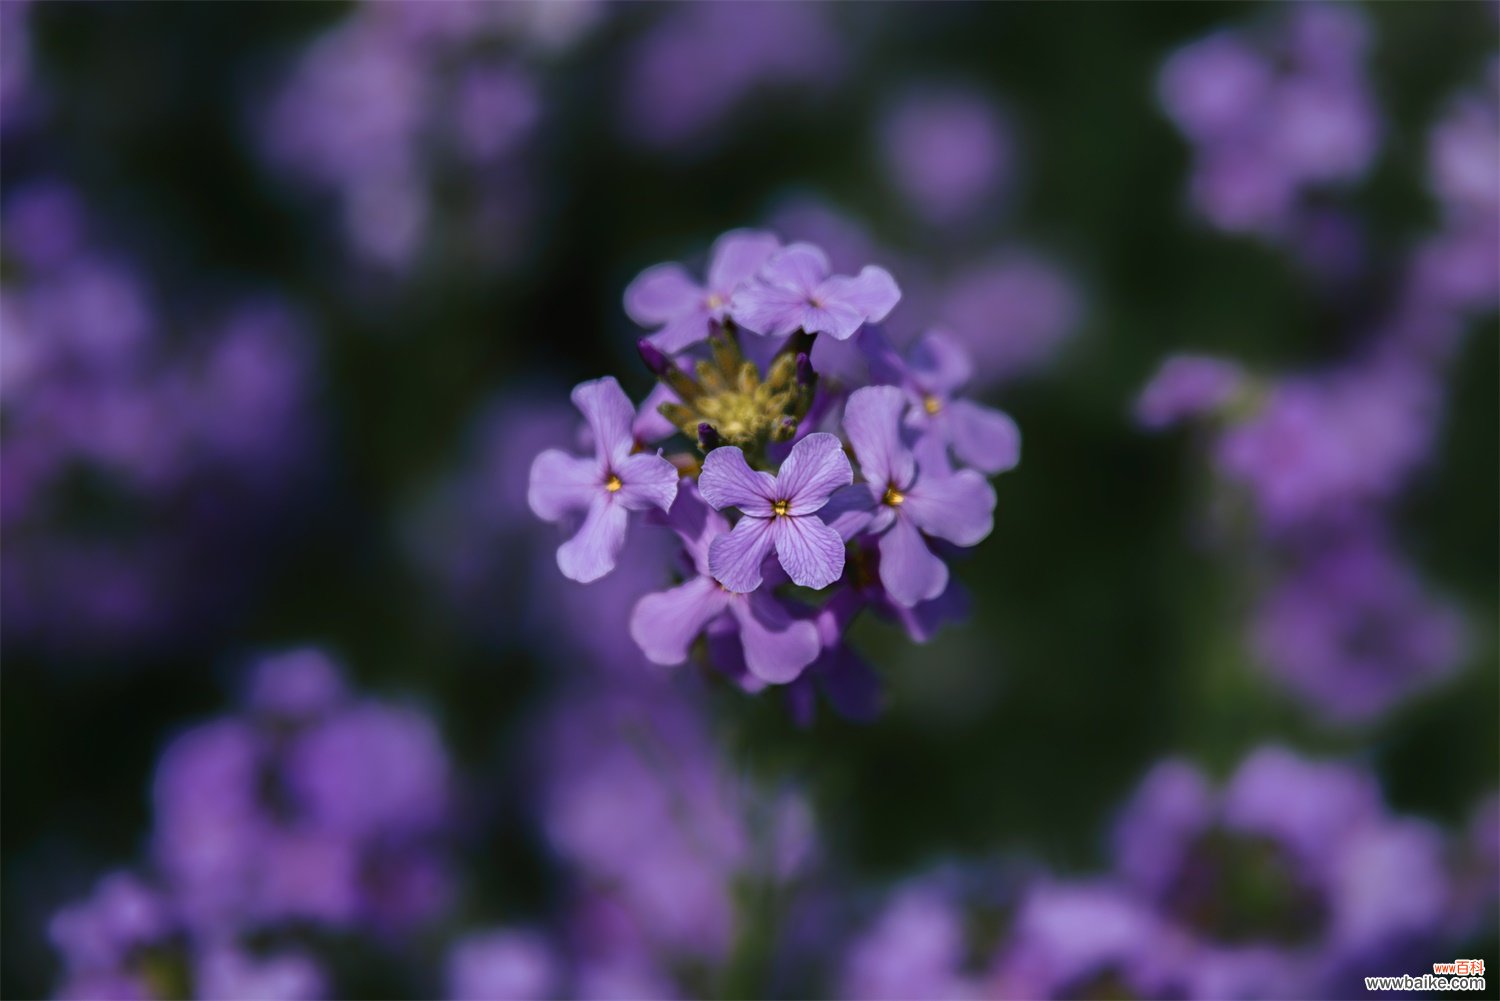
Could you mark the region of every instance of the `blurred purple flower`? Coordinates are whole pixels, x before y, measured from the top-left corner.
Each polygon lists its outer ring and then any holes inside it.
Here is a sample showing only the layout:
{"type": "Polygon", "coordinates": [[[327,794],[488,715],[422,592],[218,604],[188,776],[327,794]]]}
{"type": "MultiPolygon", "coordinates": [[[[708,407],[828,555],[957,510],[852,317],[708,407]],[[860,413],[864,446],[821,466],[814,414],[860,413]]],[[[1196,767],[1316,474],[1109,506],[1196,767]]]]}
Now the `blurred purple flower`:
{"type": "Polygon", "coordinates": [[[634,441],[631,428],[636,412],[613,376],[579,384],[573,391],[572,400],[592,428],[595,454],[592,459],[574,457],[553,448],[539,454],[532,465],[528,501],[533,512],[545,521],[562,522],[583,511],[587,514],[573,536],[557,550],[557,562],[566,577],[584,583],[593,582],[613,570],[626,535],[628,513],[653,507],[668,511],[676,497],[679,475],[675,467],[658,454],[633,453],[634,441]]]}
{"type": "Polygon", "coordinates": [[[559,990],[562,975],[559,960],[552,946],[543,936],[529,931],[505,929],[473,933],[458,941],[450,951],[447,962],[447,996],[453,1001],[528,1001],[532,999],[562,996],[559,990]]]}
{"type": "Polygon", "coordinates": [[[1208,356],[1184,354],[1171,356],[1164,361],[1137,398],[1135,412],[1137,422],[1148,429],[1157,430],[1169,427],[1190,418],[1212,415],[1234,399],[1240,392],[1245,380],[1244,374],[1236,363],[1208,356]]]}
{"type": "Polygon", "coordinates": [[[957,272],[938,294],[935,309],[937,325],[955,335],[968,350],[975,363],[977,378],[986,383],[1015,378],[1038,370],[1051,361],[1067,337],[1073,333],[1081,320],[1080,297],[1072,281],[1054,266],[1030,254],[1008,250],[957,272]]]}
{"type": "Polygon", "coordinates": [[[1263,600],[1253,622],[1254,646],[1274,678],[1320,713],[1340,721],[1369,719],[1414,693],[1438,683],[1456,669],[1465,650],[1463,621],[1455,610],[1428,596],[1420,581],[1372,531],[1357,531],[1317,543],[1263,600]]]}
{"type": "Polygon", "coordinates": [[[958,88],[929,88],[912,91],[886,111],[880,125],[879,141],[885,168],[890,180],[916,214],[932,224],[949,225],[970,217],[1007,184],[1012,167],[1011,139],[994,108],[979,93],[958,88]]]}
{"type": "Polygon", "coordinates": [[[899,888],[876,917],[847,950],[838,976],[837,997],[866,1001],[900,1001],[904,999],[927,999],[945,1001],[985,996],[980,984],[965,971],[967,947],[963,913],[942,887],[930,881],[916,880],[899,888]]]}

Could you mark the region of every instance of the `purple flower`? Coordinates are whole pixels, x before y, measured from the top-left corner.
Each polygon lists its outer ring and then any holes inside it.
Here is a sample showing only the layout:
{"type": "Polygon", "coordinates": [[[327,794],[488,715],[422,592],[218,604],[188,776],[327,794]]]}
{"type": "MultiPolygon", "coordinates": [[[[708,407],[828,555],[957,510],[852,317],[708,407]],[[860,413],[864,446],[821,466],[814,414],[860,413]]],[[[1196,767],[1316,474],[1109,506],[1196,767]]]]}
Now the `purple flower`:
{"type": "Polygon", "coordinates": [[[715,243],[711,252],[706,284],[699,286],[679,264],[659,264],[641,273],[626,289],[624,299],[626,311],[632,320],[644,327],[660,327],[648,339],[661,351],[672,354],[707,339],[713,324],[726,320],[731,299],[744,283],[753,277],[781,245],[773,234],[751,230],[736,230],[724,234],[715,243]]]}
{"type": "Polygon", "coordinates": [[[941,999],[945,1001],[984,996],[980,988],[965,971],[966,935],[962,910],[941,885],[923,879],[901,887],[872,924],[854,941],[843,961],[839,986],[839,997],[875,1000],[882,999],[941,999]]]}
{"type": "Polygon", "coordinates": [[[1174,936],[1180,936],[1188,996],[1345,996],[1361,982],[1350,968],[1379,961],[1392,949],[1427,943],[1444,929],[1453,887],[1444,867],[1445,845],[1437,829],[1422,821],[1392,816],[1384,807],[1372,775],[1349,765],[1309,762],[1281,748],[1266,747],[1247,757],[1222,791],[1215,791],[1197,769],[1181,761],[1162,762],[1149,774],[1120,818],[1115,840],[1117,870],[1125,887],[1155,910],[1174,936]]]}
{"type": "Polygon", "coordinates": [[[709,568],[712,576],[731,592],[744,593],[756,590],[762,584],[761,564],[773,547],[786,574],[798,585],[820,589],[834,582],[842,574],[845,557],[843,538],[816,516],[837,489],[852,482],[852,469],[838,437],[827,433],[812,433],[796,443],[776,475],[750,469],[740,448],[728,445],[711,451],[705,459],[698,486],[705,500],[717,510],[735,506],[743,515],[730,533],[715,538],[709,545],[709,568]]]}
{"type": "Polygon", "coordinates": [[[1457,669],[1465,648],[1463,621],[1454,609],[1427,594],[1421,582],[1377,534],[1357,530],[1335,541],[1322,541],[1264,600],[1252,623],[1254,645],[1272,675],[1316,711],[1337,720],[1358,721],[1375,716],[1414,693],[1435,685],[1457,669]]]}
{"type": "Polygon", "coordinates": [[[887,175],[917,214],[932,224],[958,223],[978,209],[1003,185],[1011,168],[1011,141],[996,113],[980,94],[956,89],[935,89],[914,92],[901,100],[886,115],[880,126],[880,143],[887,175]]]}
{"type": "Polygon", "coordinates": [[[564,575],[582,583],[592,582],[612,571],[626,535],[628,512],[654,507],[668,511],[676,495],[679,476],[675,467],[659,454],[632,454],[634,409],[615,378],[607,377],[577,385],[571,397],[593,431],[595,455],[592,459],[571,456],[559,450],[544,450],[532,464],[528,501],[533,512],[545,521],[560,522],[579,512],[587,512],[575,534],[557,550],[557,562],[564,575]]]}
{"type": "Polygon", "coordinates": [[[1169,357],[1142,391],[1136,403],[1136,418],[1142,426],[1153,430],[1168,427],[1185,419],[1211,413],[1225,405],[1239,393],[1244,381],[1244,374],[1238,365],[1228,361],[1206,356],[1184,354],[1169,357]]]}
{"type": "Polygon", "coordinates": [[[954,399],[954,394],[971,380],[973,370],[968,354],[957,340],[944,332],[927,332],[910,347],[904,360],[888,350],[881,351],[876,366],[887,381],[902,387],[911,403],[903,424],[916,434],[913,450],[921,467],[933,473],[948,468],[950,450],[963,463],[990,475],[1013,469],[1020,459],[1020,431],[1007,414],[965,399],[954,399]]]}
{"type": "Polygon", "coordinates": [[[843,425],[853,447],[874,513],[842,508],[834,522],[845,535],[861,528],[879,536],[880,580],[894,601],[909,607],[939,597],[948,586],[948,567],[929,547],[924,534],[962,546],[974,546],[991,533],[996,495],[984,477],[972,470],[934,474],[921,469],[900,431],[908,403],[905,393],[896,387],[877,386],[858,389],[846,404],[843,425]]]}
{"type": "Polygon", "coordinates": [[[1050,362],[1079,323],[1081,310],[1079,293],[1071,279],[1052,264],[1027,253],[1007,250],[957,273],[939,294],[935,314],[939,326],[952,332],[967,348],[976,365],[979,377],[987,382],[1013,378],[1038,370],[1050,362]]]}
{"type": "Polygon", "coordinates": [[[811,333],[825,333],[837,340],[848,340],[864,323],[882,321],[900,299],[900,291],[891,275],[879,266],[867,265],[854,277],[831,275],[831,267],[824,252],[811,244],[795,243],[778,252],[767,261],[753,282],[744,285],[731,301],[730,312],[735,322],[756,333],[779,338],[801,330],[811,333]]]}
{"type": "Polygon", "coordinates": [[[471,934],[460,940],[450,951],[447,961],[448,997],[453,1001],[526,1001],[530,999],[560,996],[559,987],[562,977],[559,959],[551,945],[541,935],[527,931],[502,929],[471,934]]]}
{"type": "Polygon", "coordinates": [[[766,683],[785,683],[797,677],[820,653],[818,630],[812,622],[794,617],[792,610],[766,587],[738,594],[721,586],[710,571],[710,551],[714,541],[729,534],[728,521],[708,507],[691,483],[685,483],[667,518],[680,537],[697,575],[674,588],[644,596],[636,605],[630,621],[630,634],[651,662],[670,666],[686,661],[694,639],[725,614],[732,616],[748,670],[766,683]]]}

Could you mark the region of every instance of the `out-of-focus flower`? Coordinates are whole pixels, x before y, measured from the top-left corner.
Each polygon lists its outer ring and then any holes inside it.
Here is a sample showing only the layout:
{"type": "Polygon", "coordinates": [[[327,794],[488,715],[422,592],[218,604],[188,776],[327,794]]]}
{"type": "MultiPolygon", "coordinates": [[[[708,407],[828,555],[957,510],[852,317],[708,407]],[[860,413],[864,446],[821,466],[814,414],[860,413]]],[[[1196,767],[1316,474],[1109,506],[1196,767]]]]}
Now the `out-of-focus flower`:
{"type": "Polygon", "coordinates": [[[1432,824],[1388,813],[1370,774],[1350,765],[1313,763],[1281,748],[1268,747],[1248,757],[1222,791],[1215,791],[1201,773],[1183,761],[1168,761],[1153,769],[1122,814],[1115,841],[1117,875],[1131,895],[1150,906],[1172,935],[1182,935],[1179,974],[1189,997],[1341,995],[1360,983],[1353,971],[1385,970],[1381,961],[1413,945],[1429,944],[1442,932],[1453,890],[1444,859],[1444,838],[1432,824]]]}
{"type": "Polygon", "coordinates": [[[626,288],[624,303],[626,311],[635,322],[645,327],[661,327],[648,338],[661,352],[676,353],[708,338],[713,324],[722,324],[728,316],[729,302],[745,282],[755,276],[781,243],[771,233],[743,230],[724,234],[715,243],[710,255],[706,286],[698,286],[681,266],[672,263],[658,265],[642,273],[626,288]]]}
{"type": "Polygon", "coordinates": [[[450,878],[439,846],[451,809],[451,780],[446,753],[431,720],[415,710],[346,695],[331,663],[314,651],[299,651],[264,661],[255,680],[247,712],[198,725],[177,738],[163,755],[155,779],[153,856],[174,904],[187,922],[204,932],[258,928],[286,921],[309,921],[334,927],[395,931],[409,929],[435,914],[448,898],[450,878]]]}
{"type": "Polygon", "coordinates": [[[1261,34],[1247,30],[1222,31],[1184,47],[1169,57],[1160,74],[1159,90],[1164,109],[1195,147],[1192,189],[1194,205],[1214,226],[1276,237],[1288,235],[1304,193],[1317,186],[1357,180],[1373,159],[1382,128],[1363,65],[1369,38],[1364,18],[1356,8],[1310,3],[1290,10],[1261,34]]]}
{"type": "Polygon", "coordinates": [[[900,999],[964,999],[984,996],[979,983],[965,968],[968,946],[961,908],[937,882],[916,880],[896,890],[869,928],[862,932],[843,957],[836,994],[841,998],[893,1001],[900,999]]]}
{"type": "Polygon", "coordinates": [[[742,102],[765,90],[817,91],[837,81],[842,72],[841,39],[829,23],[830,8],[811,3],[791,2],[767,5],[737,0],[662,8],[661,19],[640,39],[626,67],[621,92],[622,119],[627,139],[658,149],[682,148],[707,142],[742,102]]]}
{"type": "Polygon", "coordinates": [[[1253,620],[1254,645],[1270,671],[1283,685],[1324,714],[1340,720],[1365,720],[1450,675],[1458,666],[1465,647],[1463,622],[1456,611],[1429,596],[1418,578],[1392,553],[1385,542],[1368,531],[1343,532],[1331,541],[1316,541],[1264,599],[1253,620]]]}
{"type": "Polygon", "coordinates": [[[1007,380],[1033,373],[1052,361],[1067,338],[1074,333],[1079,324],[1082,311],[1079,294],[1072,281],[1056,267],[1034,255],[1013,250],[1002,252],[954,274],[934,296],[934,324],[955,335],[965,345],[974,361],[977,379],[985,383],[1007,380]]]}
{"type": "Polygon", "coordinates": [[[917,215],[936,225],[952,224],[972,215],[1005,186],[1012,168],[1011,140],[995,109],[978,93],[958,88],[925,88],[909,93],[888,109],[880,125],[880,146],[887,175],[917,215]]]}
{"type": "Polygon", "coordinates": [[[308,1001],[328,995],[323,971],[308,957],[293,949],[257,954],[215,938],[197,935],[176,910],[170,895],[151,887],[132,874],[119,872],[104,877],[90,898],[60,910],[51,921],[50,936],[63,961],[63,975],[55,996],[66,1000],[199,998],[212,1001],[251,997],[277,1001],[308,1001]]]}
{"type": "Polygon", "coordinates": [[[612,571],[625,540],[628,512],[654,508],[669,510],[676,495],[679,475],[675,467],[658,454],[633,453],[634,439],[631,429],[636,413],[615,378],[607,377],[578,385],[571,396],[593,431],[594,458],[577,458],[554,449],[541,453],[532,465],[528,501],[534,513],[545,520],[559,523],[584,512],[584,519],[574,535],[558,549],[557,561],[565,576],[582,583],[592,582],[612,571]]]}
{"type": "Polygon", "coordinates": [[[140,272],[118,255],[100,252],[80,200],[65,184],[41,180],[14,190],[6,201],[6,246],[21,240],[3,290],[3,353],[0,514],[9,550],[0,576],[7,610],[7,642],[48,647],[71,655],[161,649],[193,637],[229,612],[263,563],[263,544],[301,487],[307,486],[320,439],[311,409],[314,375],[310,333],[297,313],[271,296],[254,296],[194,314],[186,324],[164,308],[140,272]],[[200,566],[230,562],[240,567],[235,575],[200,573],[200,566]]]}
{"type": "Polygon", "coordinates": [[[1155,430],[1172,426],[1186,419],[1212,415],[1229,403],[1238,395],[1245,381],[1244,373],[1235,363],[1214,357],[1184,354],[1171,356],[1162,364],[1138,397],[1135,408],[1136,419],[1144,427],[1155,430]]]}
{"type": "Polygon", "coordinates": [[[529,931],[505,929],[473,933],[460,940],[450,951],[447,962],[447,996],[453,1001],[528,1001],[532,999],[560,996],[559,987],[562,980],[560,961],[552,945],[541,935],[529,931]]]}

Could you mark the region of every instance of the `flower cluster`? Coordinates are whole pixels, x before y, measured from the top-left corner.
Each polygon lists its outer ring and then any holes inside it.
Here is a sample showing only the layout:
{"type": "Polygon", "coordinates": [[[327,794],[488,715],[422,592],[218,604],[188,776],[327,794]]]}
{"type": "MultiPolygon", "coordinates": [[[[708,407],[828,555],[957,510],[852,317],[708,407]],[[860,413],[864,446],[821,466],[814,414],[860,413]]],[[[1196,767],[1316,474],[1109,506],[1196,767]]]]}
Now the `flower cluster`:
{"type": "Polygon", "coordinates": [[[702,284],[677,265],[651,267],[626,289],[629,316],[653,330],[638,347],[660,385],[639,413],[611,376],[578,385],[572,399],[588,424],[592,455],[580,457],[555,448],[540,453],[531,467],[529,503],[537,517],[567,526],[570,536],[557,551],[558,568],[571,579],[589,583],[615,570],[634,513],[680,539],[680,584],[640,598],[631,618],[631,635],[652,662],[679,665],[699,650],[710,664],[753,689],[814,676],[838,689],[835,706],[868,702],[866,672],[843,647],[842,636],[854,614],[867,607],[902,623],[921,641],[958,598],[947,564],[952,552],[981,543],[991,533],[995,494],[985,476],[1009,470],[1019,461],[1019,431],[1007,415],[958,396],[972,372],[961,346],[941,332],[928,332],[901,354],[877,327],[901,298],[896,282],[885,269],[868,264],[853,275],[835,274],[824,251],[806,242],[784,246],[770,233],[734,231],[717,241],[702,284]],[[836,363],[858,357],[868,385],[822,376],[819,358],[836,363]]]}
{"type": "Polygon", "coordinates": [[[0,380],[0,525],[8,551],[0,579],[7,620],[6,641],[81,656],[153,649],[182,639],[231,608],[264,563],[263,544],[299,488],[307,484],[318,441],[311,406],[315,377],[311,332],[299,313],[264,293],[187,310],[156,288],[140,264],[107,245],[82,198],[65,182],[37,178],[12,190],[4,202],[6,273],[0,292],[0,340],[5,358],[0,380]],[[235,575],[204,573],[205,564],[237,564],[235,575]]]}
{"type": "MultiPolygon", "coordinates": [[[[1429,593],[1417,570],[1408,566],[1394,544],[1393,510],[1434,454],[1442,420],[1447,370],[1472,320],[1494,306],[1497,185],[1490,169],[1500,148],[1500,105],[1489,95],[1461,94],[1433,131],[1430,153],[1433,191],[1444,210],[1438,228],[1416,242],[1399,270],[1384,311],[1360,330],[1355,350],[1340,362],[1320,369],[1272,375],[1251,372],[1231,360],[1197,355],[1168,357],[1137,399],[1136,420],[1153,431],[1194,420],[1208,426],[1214,476],[1246,502],[1257,558],[1270,568],[1251,623],[1252,648],[1273,679],[1325,716],[1344,723],[1368,720],[1455,673],[1467,650],[1464,625],[1458,611],[1429,593]]],[[[1347,11],[1299,10],[1312,26],[1329,33],[1347,11]]]]}
{"type": "Polygon", "coordinates": [[[295,944],[265,955],[258,943],[296,941],[296,930],[307,928],[400,936],[445,908],[453,892],[443,844],[453,820],[450,763],[433,721],[414,709],[349,694],[335,665],[311,648],[267,658],[256,669],[241,712],[196,725],[173,740],[158,764],[153,791],[155,824],[151,839],[151,877],[107,876],[92,899],[60,911],[52,925],[52,939],[65,960],[64,997],[233,997],[306,998],[326,996],[323,975],[295,944]]]}
{"type": "Polygon", "coordinates": [[[1347,6],[1308,4],[1288,10],[1277,25],[1268,25],[1264,37],[1245,30],[1224,31],[1195,42],[1173,54],[1160,72],[1159,89],[1164,109],[1195,148],[1192,203],[1211,223],[1222,229],[1279,237],[1291,236],[1308,189],[1355,180],[1372,161],[1380,135],[1380,123],[1363,67],[1369,34],[1361,13],[1347,6]]]}
{"type": "Polygon", "coordinates": [[[900,886],[873,922],[846,949],[842,972],[843,996],[876,998],[1269,997],[1343,996],[1362,984],[1362,975],[1412,969],[1431,949],[1455,948],[1480,926],[1472,911],[1459,916],[1453,909],[1467,896],[1453,843],[1427,821],[1395,814],[1386,807],[1371,773],[1355,765],[1310,760],[1269,745],[1252,752],[1220,789],[1188,761],[1168,758],[1151,769],[1121,813],[1112,841],[1112,869],[1103,875],[1065,878],[1036,870],[975,895],[983,880],[954,880],[942,872],[900,886]]]}

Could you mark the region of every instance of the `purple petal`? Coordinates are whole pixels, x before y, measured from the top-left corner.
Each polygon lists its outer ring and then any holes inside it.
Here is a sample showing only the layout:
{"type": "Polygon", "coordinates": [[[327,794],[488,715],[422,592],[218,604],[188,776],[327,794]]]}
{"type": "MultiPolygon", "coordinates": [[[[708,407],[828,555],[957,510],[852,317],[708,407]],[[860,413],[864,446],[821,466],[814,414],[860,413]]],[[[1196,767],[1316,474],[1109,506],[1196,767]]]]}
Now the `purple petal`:
{"type": "Polygon", "coordinates": [[[557,562],[564,575],[581,583],[590,583],[608,574],[614,567],[625,538],[628,513],[623,504],[615,503],[612,495],[600,490],[591,503],[587,516],[576,534],[558,549],[557,562]]]}
{"type": "Polygon", "coordinates": [[[794,243],[772,256],[761,270],[759,277],[761,282],[785,287],[800,292],[799,298],[804,299],[829,275],[831,268],[826,255],[820,248],[808,243],[794,243]]]}
{"type": "Polygon", "coordinates": [[[633,321],[644,327],[659,326],[684,313],[702,308],[705,298],[705,291],[698,286],[680,265],[668,263],[654,266],[639,274],[624,291],[624,309],[633,321]]]}
{"type": "Polygon", "coordinates": [[[712,314],[705,305],[700,306],[684,312],[668,320],[664,326],[646,338],[656,347],[666,354],[674,354],[700,342],[707,340],[711,329],[712,314]]]}
{"type": "Polygon", "coordinates": [[[890,528],[879,540],[880,564],[879,572],[881,581],[890,597],[900,605],[911,607],[940,596],[947,587],[949,576],[946,564],[929,549],[926,542],[908,517],[897,516],[890,528]]]}
{"type": "Polygon", "coordinates": [[[616,497],[628,510],[643,510],[654,507],[666,512],[670,509],[677,494],[680,474],[674,465],[659,454],[638,453],[628,456],[611,467],[622,483],[616,497]]]}
{"type": "Polygon", "coordinates": [[[738,325],[752,332],[773,337],[784,337],[800,328],[807,305],[805,295],[800,291],[783,286],[754,283],[743,287],[733,295],[730,305],[730,315],[738,325]]]}
{"type": "Polygon", "coordinates": [[[911,452],[901,440],[900,431],[901,421],[908,402],[906,396],[900,389],[889,385],[860,388],[852,394],[845,407],[843,425],[861,466],[861,472],[866,481],[882,488],[891,483],[904,490],[915,474],[915,465],[911,452]]]}
{"type": "Polygon", "coordinates": [[[835,491],[818,513],[818,517],[838,533],[843,540],[849,540],[870,526],[878,501],[867,484],[861,483],[847,486],[835,491]]]}
{"type": "Polygon", "coordinates": [[[740,448],[733,446],[725,446],[710,451],[704,460],[698,483],[699,489],[705,500],[718,511],[733,506],[748,514],[766,518],[772,515],[772,502],[776,500],[776,480],[769,473],[753,470],[749,467],[740,448]]]}
{"type": "Polygon", "coordinates": [[[731,592],[744,593],[754,591],[763,582],[760,566],[774,544],[769,519],[746,516],[741,518],[732,531],[713,539],[709,548],[709,566],[712,576],[731,592]]]}
{"type": "Polygon", "coordinates": [[[939,597],[921,602],[911,607],[902,606],[888,599],[880,601],[877,609],[880,614],[899,623],[913,641],[920,644],[928,642],[944,624],[962,621],[968,617],[971,605],[970,596],[957,581],[950,579],[949,585],[939,597]]]}
{"type": "Polygon", "coordinates": [[[596,459],[572,456],[555,449],[549,449],[538,455],[532,463],[528,493],[528,504],[535,515],[545,521],[556,522],[573,512],[587,508],[594,497],[602,491],[604,476],[596,459]]]}
{"type": "Polygon", "coordinates": [[[723,611],[732,599],[714,580],[706,577],[696,577],[675,588],[643,596],[635,606],[629,622],[630,634],[647,658],[654,663],[662,665],[676,665],[685,661],[692,643],[707,624],[723,611]]]}
{"type": "Polygon", "coordinates": [[[975,545],[989,535],[993,527],[993,513],[996,501],[994,490],[984,477],[975,471],[966,469],[945,477],[924,477],[906,493],[902,507],[905,517],[926,533],[961,546],[975,545]]]}
{"type": "Polygon", "coordinates": [[[715,243],[711,251],[707,287],[714,293],[727,296],[733,293],[739,285],[753,277],[780,247],[779,239],[773,233],[751,230],[735,230],[723,234],[715,243]]]}
{"type": "Polygon", "coordinates": [[[838,532],[813,515],[798,517],[792,516],[773,519],[772,532],[780,564],[795,584],[819,590],[836,581],[842,574],[845,561],[844,543],[838,532]]]}
{"type": "Polygon", "coordinates": [[[836,341],[848,341],[864,324],[864,314],[852,305],[831,298],[818,306],[808,305],[802,309],[800,327],[810,333],[821,333],[836,341]]]}
{"type": "Polygon", "coordinates": [[[852,308],[858,312],[865,322],[877,323],[884,319],[901,299],[901,293],[893,277],[883,268],[869,264],[855,277],[835,276],[822,283],[819,289],[819,297],[830,303],[836,302],[852,308]]]}
{"type": "Polygon", "coordinates": [[[655,443],[667,438],[678,430],[659,410],[660,404],[680,402],[676,394],[665,385],[658,383],[645,398],[637,412],[632,425],[632,435],[637,442],[646,443],[655,443]]]}
{"type": "Polygon", "coordinates": [[[929,331],[914,343],[908,353],[908,365],[913,376],[924,391],[946,397],[969,381],[973,372],[972,362],[967,352],[956,338],[944,331],[929,331]]]}
{"type": "Polygon", "coordinates": [[[955,454],[965,463],[988,474],[995,474],[1011,470],[1019,463],[1021,442],[1019,429],[1012,418],[1003,412],[966,400],[955,400],[947,406],[949,432],[955,454]]]}
{"type": "Polygon", "coordinates": [[[788,513],[794,516],[814,513],[822,508],[832,493],[841,487],[851,484],[853,479],[852,469],[839,438],[831,433],[815,432],[798,441],[782,464],[775,480],[776,497],[791,500],[788,513]]]}
{"type": "Polygon", "coordinates": [[[692,480],[684,480],[680,486],[678,494],[666,517],[666,523],[680,538],[689,556],[700,574],[708,575],[708,550],[713,539],[729,532],[729,524],[725,518],[707,505],[692,480]]]}
{"type": "Polygon", "coordinates": [[[870,722],[879,716],[882,704],[879,679],[873,668],[845,644],[840,643],[825,653],[818,663],[816,674],[819,684],[835,711],[841,716],[854,722],[870,722]]]}
{"type": "MultiPolygon", "coordinates": [[[[951,429],[947,414],[940,414],[925,420],[914,420],[912,415],[908,416],[907,427],[918,427],[916,440],[911,445],[918,469],[923,477],[951,475],[955,468],[949,456],[951,429]]],[[[923,410],[920,416],[927,418],[923,410]]]]}
{"type": "Polygon", "coordinates": [[[625,393],[613,376],[581,383],[572,390],[572,400],[586,419],[592,432],[596,454],[612,463],[623,459],[630,454],[634,444],[631,428],[635,417],[634,409],[625,393]]]}
{"type": "Polygon", "coordinates": [[[816,659],[821,649],[816,628],[809,620],[793,618],[782,603],[769,593],[757,592],[743,600],[733,602],[730,608],[740,626],[740,634],[747,668],[757,677],[769,683],[779,684],[791,681],[816,659]]]}

